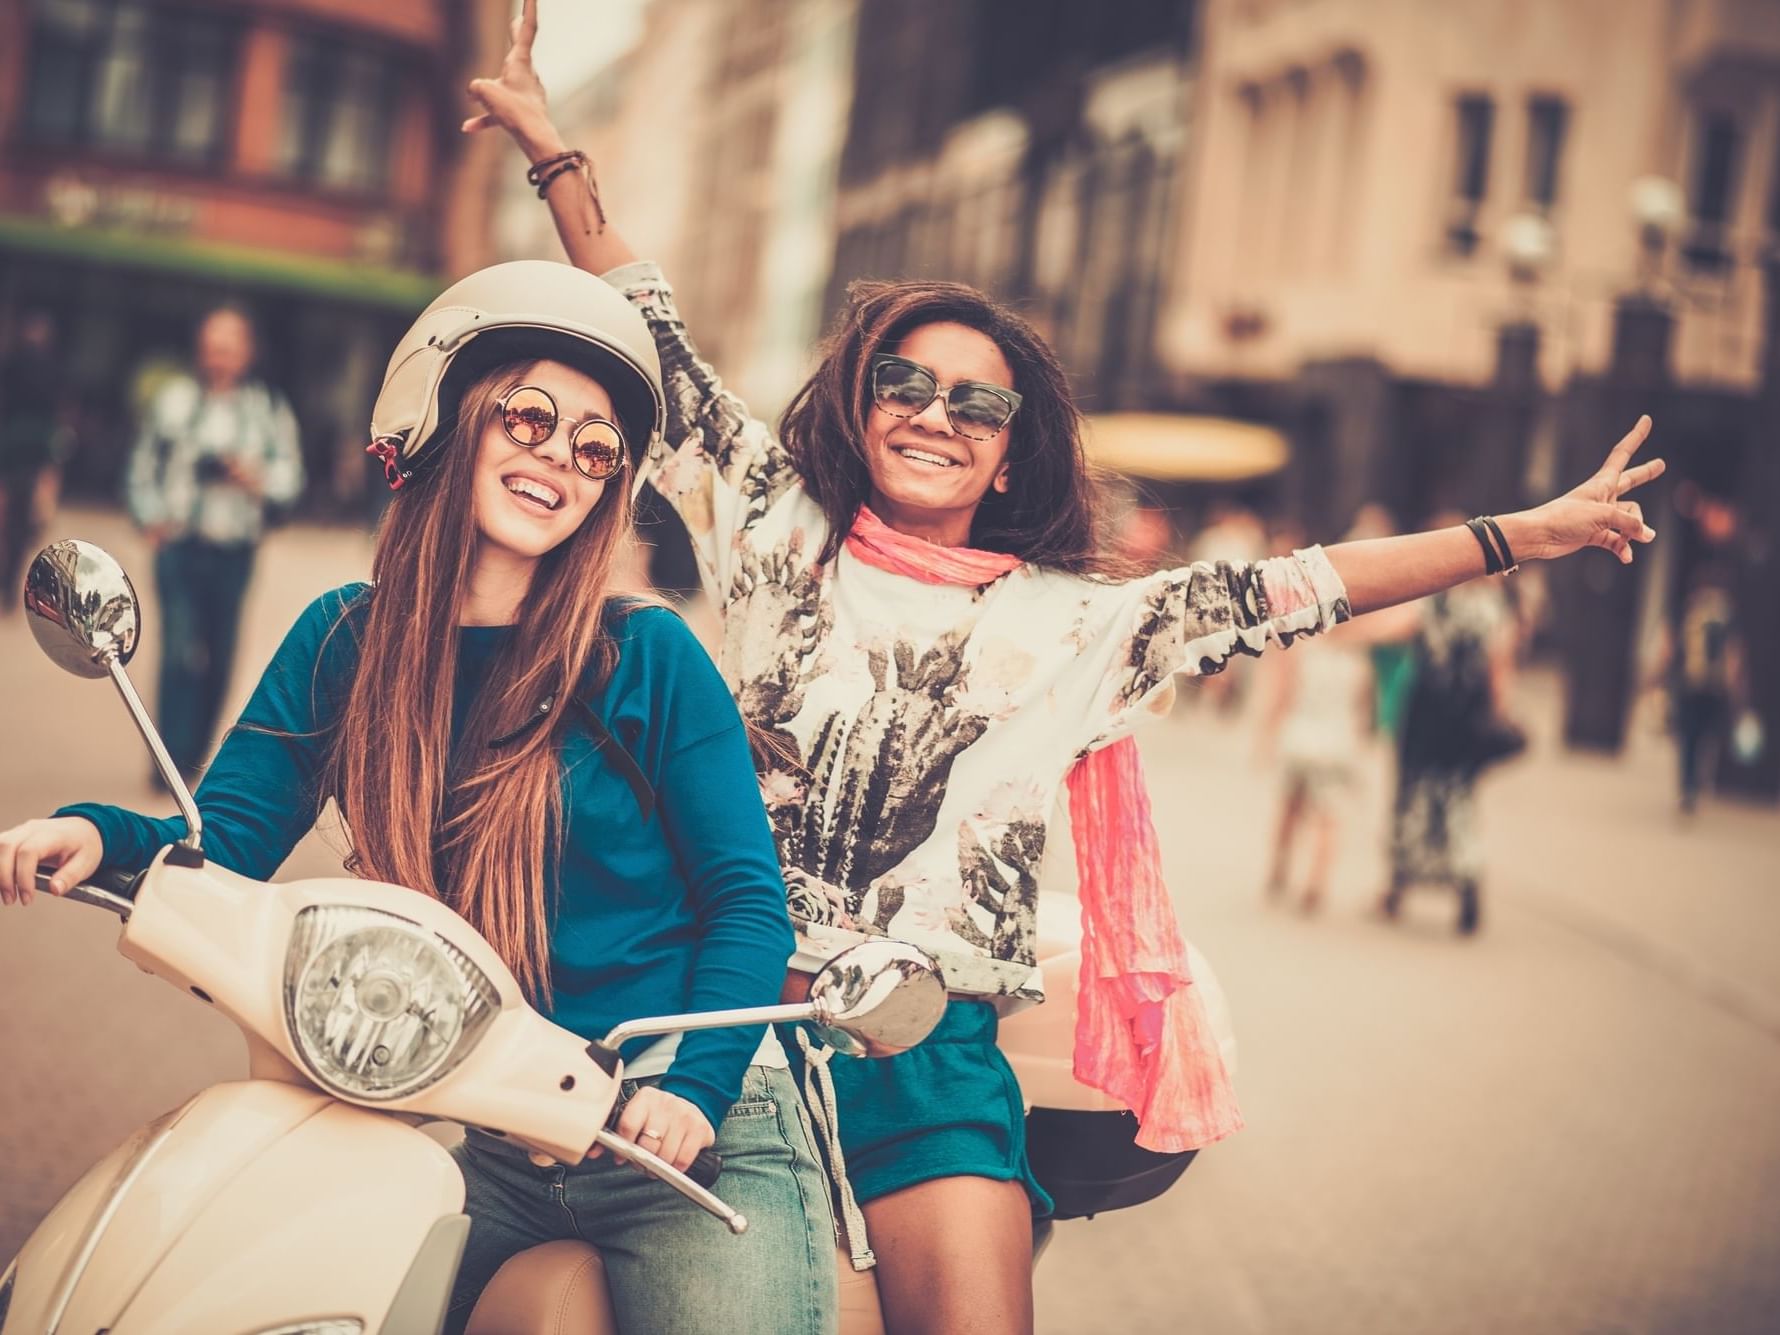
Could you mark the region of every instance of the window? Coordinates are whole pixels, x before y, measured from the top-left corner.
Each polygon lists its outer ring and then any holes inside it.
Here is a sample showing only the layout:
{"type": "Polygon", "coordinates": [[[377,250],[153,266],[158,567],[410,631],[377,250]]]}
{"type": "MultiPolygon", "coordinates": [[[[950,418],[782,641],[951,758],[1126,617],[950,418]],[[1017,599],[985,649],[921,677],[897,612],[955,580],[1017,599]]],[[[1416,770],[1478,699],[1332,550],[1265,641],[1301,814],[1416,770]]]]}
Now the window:
{"type": "Polygon", "coordinates": [[[1494,113],[1493,100],[1486,95],[1463,95],[1456,101],[1456,147],[1452,205],[1447,226],[1447,244],[1457,254],[1467,256],[1474,252],[1480,240],[1477,219],[1487,194],[1494,113]]]}
{"type": "Polygon", "coordinates": [[[1458,152],[1456,166],[1455,192],[1459,198],[1473,204],[1481,204],[1487,193],[1490,149],[1493,124],[1493,101],[1485,96],[1468,96],[1460,99],[1457,106],[1458,152]]]}
{"type": "Polygon", "coordinates": [[[144,158],[198,165],[217,162],[227,149],[227,98],[236,63],[237,30],[228,20],[210,12],[185,11],[135,0],[36,0],[31,31],[30,73],[22,120],[27,131],[47,141],[87,146],[144,158]]]}
{"type": "Polygon", "coordinates": [[[1528,131],[1525,184],[1525,200],[1541,214],[1550,213],[1557,200],[1563,150],[1567,128],[1568,106],[1562,99],[1540,96],[1531,99],[1528,106],[1528,131]]]}
{"type": "Polygon", "coordinates": [[[1742,135],[1735,119],[1726,113],[1708,113],[1698,124],[1689,212],[1694,225],[1681,251],[1685,260],[1696,269],[1719,270],[1730,262],[1724,243],[1731,216],[1742,135]]]}
{"type": "Polygon", "coordinates": [[[1770,187],[1766,217],[1767,229],[1771,237],[1780,237],[1780,151],[1777,150],[1770,173],[1770,187]]]}
{"type": "Polygon", "coordinates": [[[338,39],[307,38],[293,41],[285,73],[279,163],[281,171],[302,180],[337,189],[381,192],[386,184],[400,75],[391,60],[375,50],[341,50],[338,39]]]}

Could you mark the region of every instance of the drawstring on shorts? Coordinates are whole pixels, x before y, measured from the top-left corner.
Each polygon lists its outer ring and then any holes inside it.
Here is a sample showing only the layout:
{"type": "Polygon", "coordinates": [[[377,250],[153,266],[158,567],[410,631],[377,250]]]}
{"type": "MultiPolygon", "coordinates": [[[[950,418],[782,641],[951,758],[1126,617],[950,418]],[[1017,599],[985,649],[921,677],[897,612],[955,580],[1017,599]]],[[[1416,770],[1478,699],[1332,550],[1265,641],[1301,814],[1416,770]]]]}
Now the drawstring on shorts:
{"type": "Polygon", "coordinates": [[[838,1130],[838,1107],[832,1076],[827,1064],[835,1055],[835,1049],[818,1046],[812,1042],[805,1027],[796,1026],[797,1041],[804,1060],[804,1096],[821,1139],[831,1176],[838,1190],[840,1209],[836,1220],[855,1272],[875,1268],[876,1258],[869,1245],[864,1217],[856,1199],[846,1168],[838,1130]]]}

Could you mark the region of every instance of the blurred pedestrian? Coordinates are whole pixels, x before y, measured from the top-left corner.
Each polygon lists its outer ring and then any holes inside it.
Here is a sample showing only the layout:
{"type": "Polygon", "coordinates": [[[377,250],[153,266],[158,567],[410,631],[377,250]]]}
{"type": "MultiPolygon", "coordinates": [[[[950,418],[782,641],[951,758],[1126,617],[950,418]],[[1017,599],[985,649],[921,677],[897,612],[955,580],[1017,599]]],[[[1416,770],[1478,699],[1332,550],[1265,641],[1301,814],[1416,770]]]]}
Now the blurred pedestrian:
{"type": "Polygon", "coordinates": [[[1357,786],[1372,688],[1371,670],[1364,654],[1339,629],[1276,658],[1272,704],[1263,726],[1263,748],[1276,754],[1282,768],[1282,800],[1268,885],[1268,897],[1278,899],[1286,894],[1294,845],[1301,830],[1309,826],[1312,842],[1310,865],[1300,906],[1305,913],[1315,912],[1325,900],[1337,850],[1344,794],[1357,786]]]}
{"type": "Polygon", "coordinates": [[[1414,639],[1415,678],[1405,710],[1399,748],[1397,785],[1391,840],[1391,878],[1381,906],[1386,916],[1397,917],[1404,894],[1416,884],[1438,884],[1452,887],[1459,896],[1458,931],[1468,935],[1479,927],[1483,856],[1475,821],[1475,784],[1482,769],[1524,747],[1524,737],[1504,714],[1514,654],[1513,616],[1498,584],[1474,583],[1423,600],[1420,627],[1414,639]]]}
{"type": "Polygon", "coordinates": [[[35,538],[52,516],[59,491],[61,457],[67,433],[63,415],[61,367],[56,355],[54,324],[47,313],[35,310],[22,317],[14,345],[0,363],[0,592],[0,614],[10,614],[16,606],[24,558],[35,538]]]}
{"type": "Polygon", "coordinates": [[[1696,808],[1701,787],[1713,779],[1742,686],[1742,649],[1736,629],[1727,573],[1721,560],[1707,559],[1693,574],[1684,600],[1675,650],[1671,657],[1672,716],[1678,749],[1680,811],[1690,815],[1696,808]]]}
{"type": "Polygon", "coordinates": [[[285,397],[252,375],[255,349],[252,325],[242,311],[224,306],[204,317],[197,334],[194,375],[177,374],[163,383],[149,403],[128,465],[127,507],[152,547],[163,622],[159,704],[160,728],[172,759],[187,775],[194,775],[207,754],[229,681],[244,596],[270,508],[294,504],[303,489],[303,468],[296,420],[285,397]]]}

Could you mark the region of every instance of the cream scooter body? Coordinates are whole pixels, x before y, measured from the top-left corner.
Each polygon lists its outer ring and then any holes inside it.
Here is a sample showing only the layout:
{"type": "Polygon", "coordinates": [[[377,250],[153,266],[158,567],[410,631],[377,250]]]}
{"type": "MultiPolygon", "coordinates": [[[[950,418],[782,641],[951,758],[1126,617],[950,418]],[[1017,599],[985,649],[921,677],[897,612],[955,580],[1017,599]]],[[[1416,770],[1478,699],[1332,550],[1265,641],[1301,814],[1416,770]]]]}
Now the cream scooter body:
{"type": "Polygon", "coordinates": [[[617,1099],[622,1069],[607,1073],[589,1055],[587,1041],[546,1020],[523,1001],[516,981],[479,934],[440,902],[401,887],[337,878],[269,885],[215,865],[175,866],[167,849],[140,881],[118,947],[126,959],[222,1011],[248,1036],[250,1080],[216,1086],[144,1128],[90,1171],[47,1217],[20,1253],[3,1331],[259,1331],[325,1318],[361,1323],[355,1329],[434,1329],[467,1232],[462,1178],[450,1156],[417,1123],[447,1119],[492,1129],[554,1159],[577,1162],[596,1141],[617,1099]],[[407,1096],[358,1107],[318,1088],[286,1017],[287,960],[299,915],[310,909],[373,912],[460,950],[491,984],[500,1005],[461,1061],[435,1082],[407,1096]],[[427,1290],[408,1295],[409,1315],[397,1304],[406,1285],[427,1290]]]}

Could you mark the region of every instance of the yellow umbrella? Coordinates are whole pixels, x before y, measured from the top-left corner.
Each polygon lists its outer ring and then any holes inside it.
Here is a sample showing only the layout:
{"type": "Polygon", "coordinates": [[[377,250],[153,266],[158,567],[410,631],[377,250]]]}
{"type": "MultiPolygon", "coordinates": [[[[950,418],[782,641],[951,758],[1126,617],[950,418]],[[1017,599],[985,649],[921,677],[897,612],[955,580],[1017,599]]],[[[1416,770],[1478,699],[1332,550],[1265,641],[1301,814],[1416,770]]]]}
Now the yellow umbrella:
{"type": "Polygon", "coordinates": [[[1160,481],[1237,482],[1265,476],[1283,468],[1290,458],[1290,446],[1284,434],[1271,427],[1224,418],[1192,414],[1115,413],[1088,417],[1086,443],[1088,457],[1096,465],[1127,476],[1160,481]]]}

